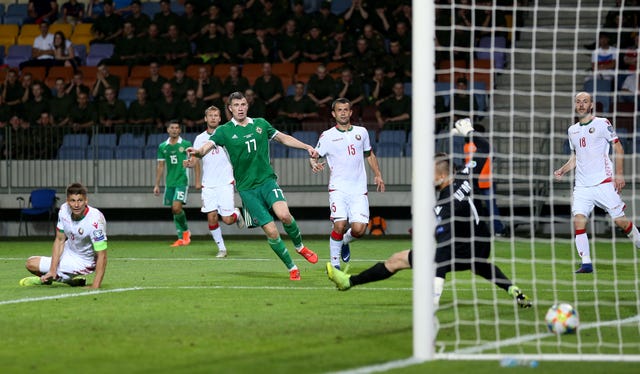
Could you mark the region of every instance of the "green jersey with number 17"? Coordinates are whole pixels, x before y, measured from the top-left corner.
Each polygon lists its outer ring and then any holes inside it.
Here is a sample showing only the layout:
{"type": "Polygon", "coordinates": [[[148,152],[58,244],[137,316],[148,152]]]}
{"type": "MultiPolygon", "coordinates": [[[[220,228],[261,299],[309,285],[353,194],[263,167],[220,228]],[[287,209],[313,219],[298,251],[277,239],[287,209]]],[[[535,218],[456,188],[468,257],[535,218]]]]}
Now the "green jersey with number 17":
{"type": "Polygon", "coordinates": [[[165,182],[166,187],[177,187],[188,186],[189,184],[188,170],[183,165],[183,161],[187,159],[186,149],[192,146],[192,143],[180,137],[176,143],[177,144],[170,144],[168,139],[158,146],[157,159],[165,161],[167,172],[165,182]]]}
{"type": "Polygon", "coordinates": [[[232,166],[237,190],[241,191],[253,189],[270,179],[277,179],[270,162],[269,141],[279,132],[268,122],[262,118],[248,118],[247,126],[240,126],[233,119],[216,129],[210,138],[216,145],[225,147],[229,156],[232,166]]]}

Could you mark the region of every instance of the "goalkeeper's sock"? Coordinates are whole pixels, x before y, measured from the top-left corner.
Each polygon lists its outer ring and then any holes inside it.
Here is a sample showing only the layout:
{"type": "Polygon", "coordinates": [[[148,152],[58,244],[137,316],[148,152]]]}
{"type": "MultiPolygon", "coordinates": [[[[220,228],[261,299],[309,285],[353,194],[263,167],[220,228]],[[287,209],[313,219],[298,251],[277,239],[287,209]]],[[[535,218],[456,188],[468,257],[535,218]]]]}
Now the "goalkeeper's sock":
{"type": "Polygon", "coordinates": [[[356,275],[352,275],[350,278],[351,284],[352,286],[383,280],[388,278],[394,275],[394,273],[389,271],[386,267],[383,262],[379,262],[371,267],[356,275]]]}
{"type": "Polygon", "coordinates": [[[284,224],[283,222],[283,227],[285,231],[288,235],[292,241],[296,249],[300,249],[303,247],[302,238],[299,228],[295,219],[292,216],[292,220],[290,224],[284,224]]]}
{"type": "Polygon", "coordinates": [[[295,266],[295,265],[288,252],[284,243],[280,237],[276,239],[267,238],[269,245],[272,249],[285,265],[286,265],[287,269],[292,270],[295,266]]]}
{"type": "Polygon", "coordinates": [[[348,244],[353,241],[354,237],[351,234],[351,228],[349,228],[343,236],[343,244],[348,244]]]}
{"type": "Polygon", "coordinates": [[[330,237],[330,264],[340,270],[340,259],[341,249],[343,242],[343,235],[336,232],[337,231],[332,231],[330,237]]]}
{"type": "Polygon", "coordinates": [[[181,240],[183,236],[182,233],[189,230],[188,227],[186,216],[186,214],[183,209],[179,214],[174,214],[173,216],[174,224],[175,224],[178,235],[178,236],[181,240]]]}
{"type": "Polygon", "coordinates": [[[590,256],[590,252],[588,236],[585,229],[580,230],[576,230],[575,235],[575,242],[576,248],[578,253],[581,258],[583,264],[588,264],[593,263],[590,256]]]}
{"type": "Polygon", "coordinates": [[[433,298],[434,310],[438,310],[440,298],[443,291],[443,290],[445,279],[440,277],[435,277],[434,280],[434,287],[433,298]]]}
{"type": "Polygon", "coordinates": [[[630,222],[629,225],[625,231],[625,233],[632,241],[636,247],[636,248],[640,248],[640,234],[637,228],[634,224],[630,222]]]}
{"type": "Polygon", "coordinates": [[[226,247],[223,239],[221,229],[219,224],[215,224],[217,225],[209,225],[209,230],[211,234],[213,239],[217,246],[219,251],[226,251],[226,247]]]}

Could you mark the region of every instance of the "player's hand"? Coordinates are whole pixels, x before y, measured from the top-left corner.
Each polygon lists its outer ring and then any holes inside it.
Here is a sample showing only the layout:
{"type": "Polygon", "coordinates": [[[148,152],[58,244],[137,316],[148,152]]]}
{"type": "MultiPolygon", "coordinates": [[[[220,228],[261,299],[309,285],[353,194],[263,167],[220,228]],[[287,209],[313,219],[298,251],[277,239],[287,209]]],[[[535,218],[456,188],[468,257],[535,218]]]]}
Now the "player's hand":
{"type": "Polygon", "coordinates": [[[187,156],[189,157],[193,156],[197,154],[197,150],[196,149],[192,147],[188,147],[186,150],[187,156]]]}
{"type": "Polygon", "coordinates": [[[376,176],[375,178],[374,176],[374,181],[377,187],[377,191],[380,192],[385,192],[385,185],[383,180],[382,177],[376,176]]]}
{"type": "Polygon", "coordinates": [[[154,186],[153,190],[153,194],[156,196],[158,196],[160,194],[160,190],[158,186],[154,186]]]}
{"type": "Polygon", "coordinates": [[[193,168],[195,165],[195,159],[191,157],[189,157],[189,158],[183,161],[183,166],[187,168],[193,168]]]}
{"type": "Polygon", "coordinates": [[[324,170],[324,166],[326,163],[326,161],[320,162],[317,161],[317,159],[311,158],[310,159],[310,164],[313,172],[316,173],[320,172],[324,170]]]}
{"type": "Polygon", "coordinates": [[[320,156],[319,155],[316,149],[312,147],[309,147],[307,150],[311,158],[316,159],[320,156]]]}
{"type": "Polygon", "coordinates": [[[45,283],[51,280],[55,280],[56,278],[56,274],[53,274],[48,272],[40,277],[41,281],[44,283],[45,283]]]}
{"type": "Polygon", "coordinates": [[[554,171],[554,176],[556,180],[560,180],[564,174],[561,170],[562,169],[559,169],[554,171]]]}
{"type": "Polygon", "coordinates": [[[626,183],[624,179],[624,177],[617,175],[614,178],[614,186],[617,192],[620,193],[621,193],[622,189],[625,187],[626,183]]]}
{"type": "Polygon", "coordinates": [[[474,131],[474,129],[470,118],[465,118],[459,120],[455,122],[454,127],[461,135],[466,136],[470,133],[468,132],[474,131]]]}

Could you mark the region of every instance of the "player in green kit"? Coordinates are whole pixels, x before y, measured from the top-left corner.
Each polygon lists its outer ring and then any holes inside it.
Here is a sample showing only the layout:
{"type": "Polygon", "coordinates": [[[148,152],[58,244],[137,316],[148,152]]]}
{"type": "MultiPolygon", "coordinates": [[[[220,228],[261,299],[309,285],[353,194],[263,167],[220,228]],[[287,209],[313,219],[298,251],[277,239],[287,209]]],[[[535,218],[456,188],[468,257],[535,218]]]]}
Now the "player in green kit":
{"type": "Polygon", "coordinates": [[[223,146],[229,155],[233,168],[236,185],[244,206],[252,218],[254,223],[262,227],[267,237],[269,245],[289,270],[291,280],[300,280],[300,273],[281,238],[277,227],[269,211],[270,208],[282,223],[285,230],[295,245],[296,251],[308,261],[315,264],[319,257],[312,251],[304,246],[299,228],[289,209],[283,192],[277,183],[277,177],[270,163],[269,141],[274,140],[289,147],[308,150],[310,157],[317,158],[317,152],[314,147],[278,131],[263,118],[251,118],[247,116],[248,102],[241,92],[233,92],[228,99],[228,107],[232,115],[232,120],[219,127],[200,149],[189,148],[186,152],[200,158],[216,146],[223,146]]]}
{"type": "MultiPolygon", "coordinates": [[[[187,197],[189,182],[188,169],[183,166],[183,161],[187,159],[186,150],[193,145],[188,141],[180,137],[181,129],[180,124],[176,121],[172,121],[167,124],[167,131],[170,137],[158,146],[156,176],[153,192],[157,197],[160,193],[160,181],[164,173],[165,164],[166,164],[167,172],[165,180],[165,189],[163,201],[164,205],[172,207],[173,219],[176,228],[178,239],[171,246],[173,247],[190,245],[190,233],[187,222],[186,215],[183,209],[183,205],[187,203],[187,197]]],[[[194,167],[199,169],[199,164],[194,167]]]]}

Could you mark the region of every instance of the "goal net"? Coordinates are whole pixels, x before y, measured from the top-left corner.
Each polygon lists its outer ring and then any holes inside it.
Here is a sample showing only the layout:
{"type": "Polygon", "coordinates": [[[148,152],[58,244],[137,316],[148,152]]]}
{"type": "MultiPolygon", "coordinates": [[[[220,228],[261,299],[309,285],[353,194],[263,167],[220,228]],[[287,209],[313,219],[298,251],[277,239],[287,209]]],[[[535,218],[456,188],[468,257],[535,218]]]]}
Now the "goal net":
{"type": "Polygon", "coordinates": [[[590,218],[587,227],[594,272],[585,274],[574,273],[582,262],[575,248],[571,203],[573,174],[569,173],[557,182],[552,173],[569,159],[571,152],[567,139],[567,128],[575,122],[574,99],[577,92],[588,91],[596,100],[595,115],[608,118],[613,124],[625,150],[624,165],[626,185],[622,193],[627,216],[640,225],[640,166],[636,141],[639,84],[636,37],[640,20],[640,6],[616,6],[616,1],[561,0],[516,1],[436,1],[436,150],[451,152],[460,163],[464,158],[464,138],[450,135],[451,126],[457,118],[471,117],[477,132],[482,131],[492,146],[494,193],[498,208],[492,218],[501,222],[505,228],[496,227],[491,260],[534,301],[531,309],[520,309],[507,293],[486,280],[467,272],[449,272],[437,314],[439,325],[436,342],[435,358],[458,359],[497,359],[507,357],[542,360],[591,360],[640,361],[640,252],[604,211],[596,209],[590,218]],[[570,303],[579,313],[580,325],[575,334],[555,335],[546,330],[545,315],[549,307],[558,302],[570,303]],[[623,89],[626,77],[631,77],[631,93],[623,89]],[[592,55],[601,48],[601,58],[592,64],[592,55]],[[612,51],[613,64],[605,64],[607,51],[612,51]],[[612,49],[604,49],[607,38],[612,49]]]}

